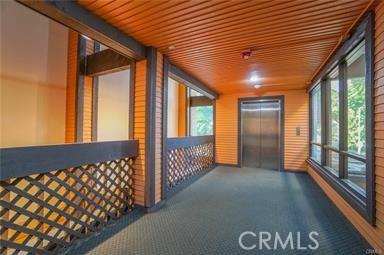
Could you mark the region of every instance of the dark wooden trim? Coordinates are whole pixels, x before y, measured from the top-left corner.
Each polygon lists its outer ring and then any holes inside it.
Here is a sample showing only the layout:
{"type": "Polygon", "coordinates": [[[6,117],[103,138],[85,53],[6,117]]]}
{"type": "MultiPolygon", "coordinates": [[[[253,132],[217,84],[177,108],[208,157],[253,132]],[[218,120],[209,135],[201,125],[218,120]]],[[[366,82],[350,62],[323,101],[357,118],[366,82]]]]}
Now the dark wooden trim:
{"type": "Polygon", "coordinates": [[[168,75],[172,78],[187,85],[189,87],[206,96],[211,99],[216,99],[220,96],[215,91],[211,89],[205,84],[196,78],[172,63],[169,63],[169,71],[168,75]]]}
{"type": "Polygon", "coordinates": [[[326,80],[322,79],[320,83],[320,92],[321,96],[320,98],[321,106],[320,104],[321,112],[321,160],[321,164],[324,165],[326,164],[326,151],[324,147],[325,144],[327,144],[326,130],[328,126],[327,123],[328,123],[326,115],[327,114],[326,99],[326,80]]]}
{"type": "Polygon", "coordinates": [[[375,22],[374,12],[371,12],[367,19],[365,38],[365,54],[367,66],[365,76],[366,74],[366,113],[368,113],[366,116],[366,124],[367,122],[366,135],[367,139],[366,146],[367,151],[366,160],[366,194],[367,211],[368,219],[371,224],[375,224],[376,215],[375,182],[375,166],[374,162],[375,158],[375,117],[373,113],[375,112],[374,87],[374,52],[375,46],[374,20],[375,22]]]}
{"type": "Polygon", "coordinates": [[[7,148],[0,149],[1,182],[11,178],[21,177],[63,169],[100,162],[104,162],[116,159],[130,157],[134,157],[138,155],[138,141],[134,140],[120,141],[92,143],[70,144],[25,147],[7,148]]]}
{"type": "Polygon", "coordinates": [[[134,139],[134,130],[135,110],[135,87],[136,67],[136,62],[133,60],[132,59],[130,64],[130,68],[129,95],[129,126],[128,124],[129,132],[128,130],[129,134],[128,135],[129,139],[134,139]]]}
{"type": "Polygon", "coordinates": [[[79,34],[78,37],[78,44],[77,61],[76,84],[76,103],[75,101],[76,108],[76,134],[75,138],[76,142],[83,142],[83,128],[84,106],[84,80],[85,66],[83,60],[86,55],[86,39],[79,34]]]}
{"type": "MultiPolygon", "coordinates": [[[[93,82],[92,89],[92,135],[91,139],[93,142],[97,141],[98,137],[97,131],[98,129],[98,103],[99,81],[98,77],[93,77],[92,84],[93,82]]],[[[95,53],[100,51],[100,45],[98,42],[94,41],[94,50],[93,52],[95,53]]]]}
{"type": "Polygon", "coordinates": [[[217,166],[219,166],[232,167],[239,168],[238,164],[234,164],[220,163],[216,163],[217,166]]]}
{"type": "Polygon", "coordinates": [[[322,77],[325,77],[327,73],[333,69],[338,63],[340,59],[341,59],[345,56],[346,52],[349,52],[352,48],[356,46],[360,40],[364,38],[364,34],[366,27],[370,25],[370,18],[371,20],[374,12],[369,12],[356,26],[346,38],[343,44],[339,47],[335,53],[327,62],[317,75],[313,78],[311,87],[309,89],[310,92],[313,88],[322,77]]]}
{"type": "Polygon", "coordinates": [[[166,200],[162,200],[160,201],[151,207],[144,207],[140,205],[135,205],[135,208],[139,209],[142,212],[146,214],[151,213],[157,212],[157,211],[161,209],[165,206],[166,200]]]}
{"type": "Polygon", "coordinates": [[[104,49],[106,50],[99,51],[87,56],[86,57],[86,76],[95,76],[107,74],[124,70],[128,69],[131,63],[131,59],[127,57],[122,55],[111,49],[104,49]]]}
{"type": "Polygon", "coordinates": [[[98,126],[98,106],[99,78],[97,77],[93,77],[92,98],[92,141],[97,141],[98,137],[98,132],[97,134],[98,126]]]}
{"type": "Polygon", "coordinates": [[[311,168],[315,170],[334,190],[338,193],[357,211],[363,216],[367,219],[368,215],[365,206],[364,198],[359,195],[359,194],[349,187],[347,183],[330,172],[326,170],[317,162],[309,158],[307,161],[311,168]]]}
{"type": "Polygon", "coordinates": [[[208,136],[196,136],[184,137],[180,137],[168,138],[167,141],[167,150],[172,150],[180,148],[189,147],[202,144],[210,143],[214,142],[214,138],[213,134],[208,136]]]}
{"type": "Polygon", "coordinates": [[[185,120],[184,118],[185,124],[185,136],[190,136],[191,125],[190,120],[191,113],[189,97],[191,88],[186,85],[186,91],[184,97],[185,107],[184,112],[185,110],[185,120]]]}
{"type": "Polygon", "coordinates": [[[238,138],[237,153],[237,166],[242,168],[242,121],[241,106],[243,102],[251,101],[268,100],[266,101],[274,100],[279,101],[280,105],[280,148],[279,155],[280,153],[279,171],[284,171],[285,153],[285,96],[265,96],[263,97],[256,97],[238,98],[238,130],[237,134],[238,138]]]}
{"type": "Polygon", "coordinates": [[[150,46],[147,50],[146,82],[146,118],[145,131],[146,135],[145,158],[145,196],[144,201],[145,207],[152,207],[155,203],[155,151],[156,144],[155,135],[156,131],[155,127],[156,123],[156,83],[157,61],[157,50],[150,46]]]}
{"type": "Polygon", "coordinates": [[[129,57],[139,60],[144,59],[146,55],[145,46],[130,36],[122,32],[106,22],[98,16],[89,11],[74,1],[62,1],[58,0],[54,1],[46,0],[41,1],[33,0],[17,0],[22,4],[64,25],[77,31],[82,34],[87,36],[129,57]]]}
{"type": "Polygon", "coordinates": [[[162,192],[161,196],[162,200],[166,199],[167,191],[167,186],[166,182],[167,176],[167,144],[168,118],[168,76],[169,62],[168,57],[164,56],[163,61],[163,102],[162,106],[163,110],[162,121],[162,177],[161,175],[162,181],[162,192]]]}
{"type": "Polygon", "coordinates": [[[192,96],[194,97],[189,97],[189,101],[190,107],[207,106],[212,106],[213,104],[213,100],[205,96],[192,96]]]}

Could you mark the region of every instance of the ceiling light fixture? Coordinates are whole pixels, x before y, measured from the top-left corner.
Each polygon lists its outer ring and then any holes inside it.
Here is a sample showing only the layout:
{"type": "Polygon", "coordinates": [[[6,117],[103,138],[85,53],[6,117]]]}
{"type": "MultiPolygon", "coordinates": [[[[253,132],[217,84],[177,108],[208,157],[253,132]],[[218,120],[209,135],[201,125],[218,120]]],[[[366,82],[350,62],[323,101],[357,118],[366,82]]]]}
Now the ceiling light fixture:
{"type": "Polygon", "coordinates": [[[250,78],[249,81],[252,83],[254,83],[260,80],[260,78],[257,74],[253,74],[250,78]]]}

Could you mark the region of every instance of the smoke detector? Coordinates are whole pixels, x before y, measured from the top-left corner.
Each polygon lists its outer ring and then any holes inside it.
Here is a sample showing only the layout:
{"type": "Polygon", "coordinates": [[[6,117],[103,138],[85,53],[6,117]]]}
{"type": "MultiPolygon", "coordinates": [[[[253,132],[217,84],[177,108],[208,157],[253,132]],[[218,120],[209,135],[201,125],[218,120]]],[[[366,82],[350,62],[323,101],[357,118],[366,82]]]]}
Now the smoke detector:
{"type": "Polygon", "coordinates": [[[241,52],[241,55],[244,60],[248,60],[252,55],[252,54],[256,49],[254,48],[250,48],[252,49],[248,49],[241,52]]]}
{"type": "Polygon", "coordinates": [[[251,56],[252,55],[252,51],[250,50],[246,50],[241,52],[242,57],[244,60],[248,60],[251,56]]]}

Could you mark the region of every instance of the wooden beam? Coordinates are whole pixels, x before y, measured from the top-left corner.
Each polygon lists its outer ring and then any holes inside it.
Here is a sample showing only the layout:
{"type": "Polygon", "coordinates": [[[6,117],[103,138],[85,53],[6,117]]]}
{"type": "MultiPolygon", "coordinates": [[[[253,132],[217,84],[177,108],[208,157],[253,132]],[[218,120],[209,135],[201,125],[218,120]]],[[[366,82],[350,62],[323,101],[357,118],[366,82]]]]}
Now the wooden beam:
{"type": "Polygon", "coordinates": [[[205,84],[194,77],[177,66],[170,63],[169,66],[169,77],[170,77],[180,82],[184,83],[189,87],[206,96],[211,99],[217,99],[219,95],[205,84]]]}
{"type": "Polygon", "coordinates": [[[194,97],[190,97],[190,107],[205,106],[212,106],[213,104],[213,100],[205,96],[192,96],[194,97]]]}
{"type": "Polygon", "coordinates": [[[87,56],[86,59],[86,74],[84,75],[91,76],[97,76],[123,70],[128,69],[131,63],[131,59],[124,56],[111,49],[106,49],[87,56]]]}
{"type": "Polygon", "coordinates": [[[13,178],[21,177],[48,172],[54,170],[65,169],[73,167],[129,157],[134,157],[138,155],[138,140],[102,142],[94,143],[67,144],[57,145],[35,146],[0,149],[0,167],[2,171],[0,178],[1,181],[13,178]]]}
{"type": "Polygon", "coordinates": [[[129,57],[139,60],[146,58],[146,47],[142,44],[130,36],[122,32],[104,21],[103,19],[87,10],[74,1],[51,1],[45,0],[41,1],[35,0],[17,0],[18,2],[64,25],[77,31],[82,34],[87,36],[129,57]]]}

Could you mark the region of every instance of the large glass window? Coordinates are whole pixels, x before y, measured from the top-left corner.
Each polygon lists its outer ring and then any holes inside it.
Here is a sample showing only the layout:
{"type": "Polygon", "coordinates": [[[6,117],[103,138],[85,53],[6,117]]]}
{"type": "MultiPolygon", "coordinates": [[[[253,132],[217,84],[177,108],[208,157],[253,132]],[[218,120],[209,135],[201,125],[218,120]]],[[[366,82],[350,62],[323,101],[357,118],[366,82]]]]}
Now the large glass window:
{"type": "Polygon", "coordinates": [[[347,134],[347,143],[348,153],[357,154],[358,157],[352,158],[348,156],[348,170],[345,177],[347,179],[365,191],[366,168],[364,163],[366,152],[366,95],[365,72],[365,45],[363,40],[347,57],[347,66],[346,70],[347,78],[347,134]]]}
{"type": "Polygon", "coordinates": [[[327,77],[326,82],[327,103],[326,110],[327,114],[326,114],[328,126],[327,129],[327,143],[328,147],[326,149],[326,166],[331,172],[337,176],[339,176],[339,146],[340,138],[339,134],[340,124],[340,106],[339,102],[340,98],[340,90],[338,66],[333,69],[327,77]]]}
{"type": "MultiPolygon", "coordinates": [[[[373,45],[367,34],[362,33],[353,35],[339,51],[326,66],[328,71],[324,71],[317,78],[320,82],[314,85],[310,93],[311,103],[311,129],[310,152],[311,156],[310,163],[331,185],[335,185],[336,189],[366,217],[372,221],[373,203],[373,154],[371,141],[372,137],[373,115],[373,84],[372,76],[373,60],[370,52],[373,45]]],[[[361,26],[367,26],[369,21],[361,22],[361,26]]]]}
{"type": "Polygon", "coordinates": [[[212,135],[213,133],[213,106],[198,106],[196,107],[191,107],[190,114],[191,112],[190,121],[190,130],[191,136],[197,136],[212,135]]]}
{"type": "Polygon", "coordinates": [[[199,136],[213,135],[213,100],[212,100],[195,90],[169,77],[168,82],[168,93],[167,136],[170,137],[199,136]]]}
{"type": "Polygon", "coordinates": [[[316,86],[311,93],[311,111],[312,123],[311,158],[325,167],[325,169],[341,179],[354,190],[365,196],[366,188],[366,156],[367,126],[366,116],[367,112],[366,91],[366,76],[365,47],[365,40],[362,40],[348,53],[343,61],[329,72],[322,81],[321,84],[316,86]],[[326,103],[324,120],[322,119],[321,110],[322,101],[326,103]],[[322,144],[322,127],[325,127],[326,144],[322,144]],[[343,105],[340,105],[340,94],[344,95],[343,105]],[[339,70],[344,71],[344,77],[339,76],[339,70]],[[325,157],[324,162],[322,162],[322,153],[325,153],[325,157]],[[322,87],[324,87],[325,95],[321,95],[322,87]],[[343,139],[342,148],[340,148],[340,139],[343,139]],[[343,113],[343,119],[339,115],[343,113]],[[339,123],[342,120],[344,124],[339,123]],[[324,96],[325,100],[321,100],[324,96]]]}
{"type": "Polygon", "coordinates": [[[311,158],[319,162],[321,161],[321,93],[320,86],[318,86],[312,91],[311,104],[311,108],[312,124],[311,131],[312,129],[311,140],[311,158]]]}

